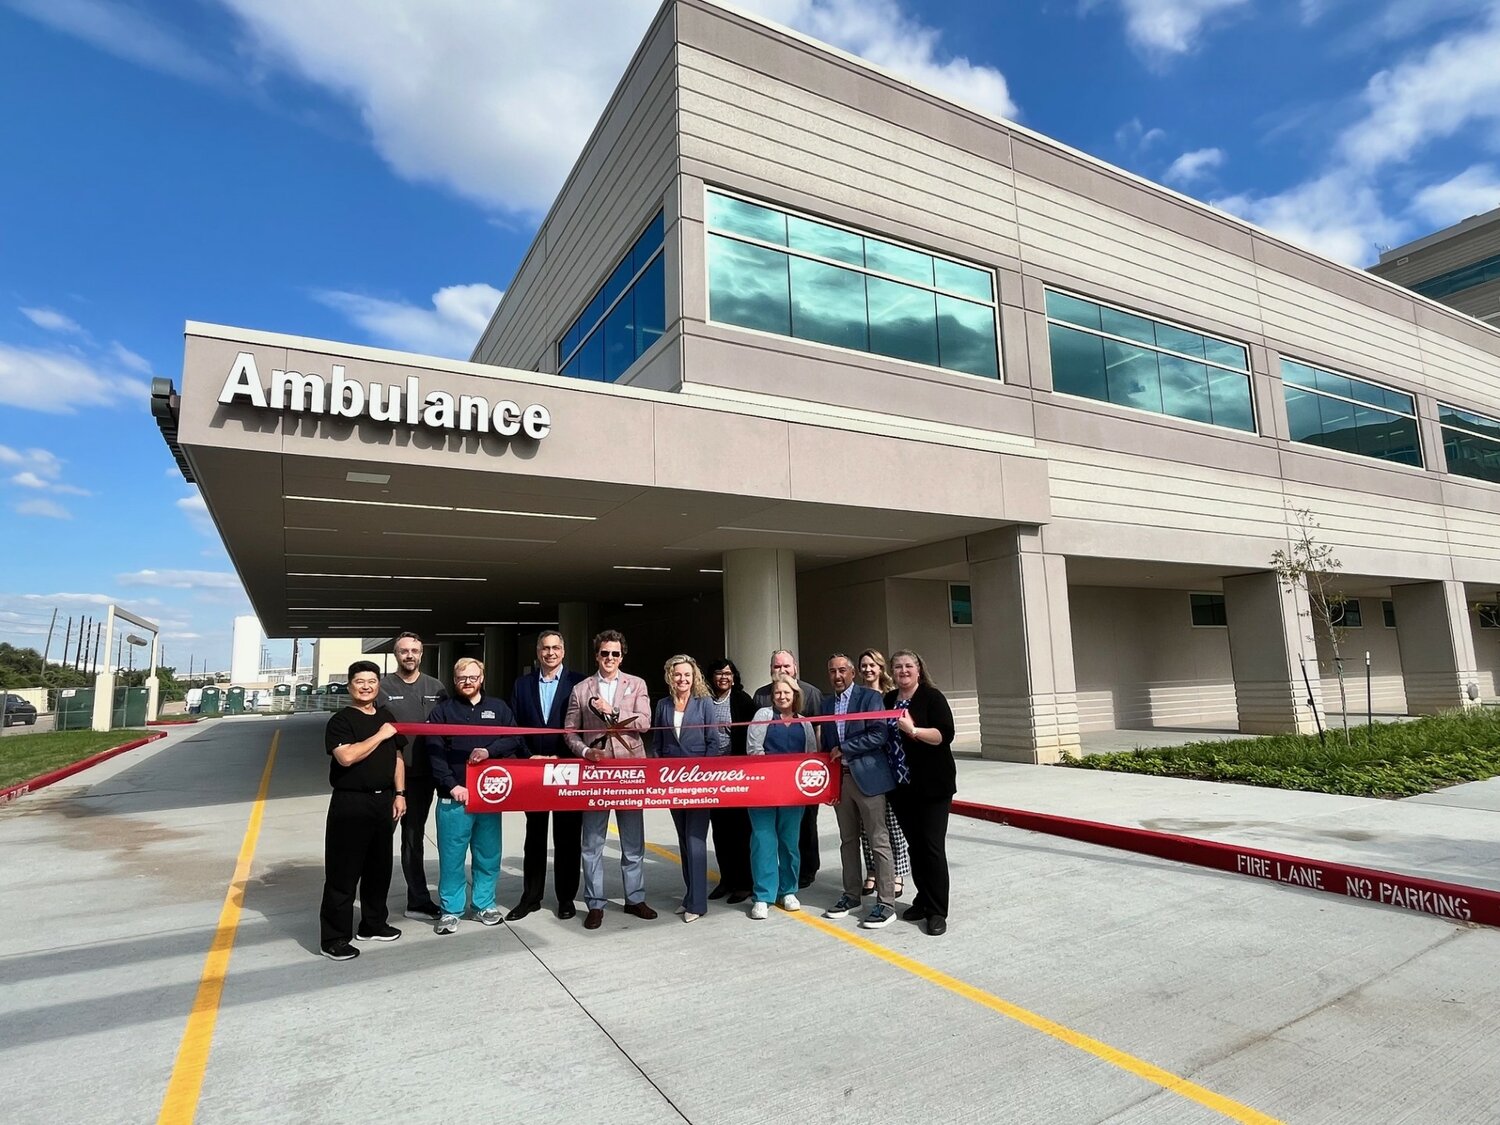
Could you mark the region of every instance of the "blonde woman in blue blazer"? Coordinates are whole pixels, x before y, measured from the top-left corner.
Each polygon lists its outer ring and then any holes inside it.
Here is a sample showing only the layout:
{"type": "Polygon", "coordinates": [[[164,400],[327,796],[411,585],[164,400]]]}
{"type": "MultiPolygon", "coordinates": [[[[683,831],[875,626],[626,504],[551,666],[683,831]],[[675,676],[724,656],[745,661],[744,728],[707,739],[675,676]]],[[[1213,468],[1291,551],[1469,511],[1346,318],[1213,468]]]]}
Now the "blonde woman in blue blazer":
{"type": "MultiPolygon", "coordinates": [[[[727,744],[701,670],[693,657],[681,654],[669,658],[664,665],[665,680],[670,694],[657,702],[653,717],[653,756],[676,758],[719,756],[726,752],[727,744]]],[[[677,913],[689,924],[701,917],[707,911],[707,836],[710,820],[709,809],[672,809],[671,815],[677,830],[682,869],[686,892],[677,913]]]]}

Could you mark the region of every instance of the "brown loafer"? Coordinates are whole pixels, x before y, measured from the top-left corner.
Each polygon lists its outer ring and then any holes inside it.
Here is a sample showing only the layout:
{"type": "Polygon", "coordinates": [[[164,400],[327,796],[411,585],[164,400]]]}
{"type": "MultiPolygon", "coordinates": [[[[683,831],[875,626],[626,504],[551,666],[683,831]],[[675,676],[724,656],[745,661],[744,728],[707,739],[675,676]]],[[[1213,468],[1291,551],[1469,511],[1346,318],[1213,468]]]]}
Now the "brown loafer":
{"type": "Polygon", "coordinates": [[[637,903],[624,905],[624,912],[644,920],[650,920],[658,918],[658,913],[644,901],[637,903]]]}
{"type": "Polygon", "coordinates": [[[595,930],[599,928],[602,924],[604,916],[604,910],[592,908],[588,910],[583,924],[585,929],[595,930]]]}

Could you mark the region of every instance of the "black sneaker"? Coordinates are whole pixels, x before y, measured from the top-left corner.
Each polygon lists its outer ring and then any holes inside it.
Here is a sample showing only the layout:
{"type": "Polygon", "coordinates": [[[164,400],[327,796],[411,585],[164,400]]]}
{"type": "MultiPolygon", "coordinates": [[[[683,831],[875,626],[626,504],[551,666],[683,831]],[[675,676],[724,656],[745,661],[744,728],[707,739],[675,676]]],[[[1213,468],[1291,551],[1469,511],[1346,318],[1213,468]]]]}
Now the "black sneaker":
{"type": "Polygon", "coordinates": [[[402,931],[388,924],[380,929],[370,933],[356,933],[356,939],[360,941],[375,941],[388,942],[400,939],[402,931]]]}
{"type": "Polygon", "coordinates": [[[339,941],[321,947],[320,952],[324,957],[337,961],[345,961],[354,959],[360,955],[360,951],[347,941],[339,941]]]}

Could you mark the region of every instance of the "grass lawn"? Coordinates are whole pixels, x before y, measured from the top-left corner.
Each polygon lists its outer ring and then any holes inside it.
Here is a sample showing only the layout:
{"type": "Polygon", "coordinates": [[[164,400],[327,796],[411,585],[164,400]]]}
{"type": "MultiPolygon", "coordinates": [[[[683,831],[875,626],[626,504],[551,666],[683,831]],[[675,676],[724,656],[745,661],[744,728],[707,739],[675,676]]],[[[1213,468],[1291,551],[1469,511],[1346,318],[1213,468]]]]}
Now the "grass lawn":
{"type": "Polygon", "coordinates": [[[0,740],[0,788],[49,772],[100,752],[144,737],[148,732],[140,730],[117,730],[108,732],[72,731],[9,735],[0,740]]]}
{"type": "Polygon", "coordinates": [[[1189,744],[1064,759],[1063,766],[1230,782],[1366,797],[1401,798],[1500,774],[1500,713],[1485,707],[1402,722],[1350,727],[1350,743],[1346,745],[1342,728],[1328,731],[1322,745],[1316,735],[1281,735],[1189,744]]]}

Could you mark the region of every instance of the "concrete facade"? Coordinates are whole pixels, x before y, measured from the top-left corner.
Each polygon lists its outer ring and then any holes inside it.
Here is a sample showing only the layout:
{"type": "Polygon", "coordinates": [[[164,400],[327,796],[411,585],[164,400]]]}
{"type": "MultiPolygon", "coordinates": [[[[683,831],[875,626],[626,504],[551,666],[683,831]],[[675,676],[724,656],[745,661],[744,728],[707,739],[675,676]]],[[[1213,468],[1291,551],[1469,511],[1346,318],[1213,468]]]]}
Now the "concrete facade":
{"type": "Polygon", "coordinates": [[[468,364],[191,324],[176,435],[268,630],[472,632],[510,622],[522,662],[538,616],[625,629],[653,687],[655,659],[680,650],[734,657],[749,680],[761,674],[768,648],[794,640],[813,679],[827,652],[916,647],[944,689],[977,697],[986,756],[1046,762],[1077,746],[1080,728],[1238,723],[1246,730],[1310,729],[1309,695],[1328,701],[1306,593],[1277,582],[1270,561],[1305,518],[1339,558],[1338,589],[1362,600],[1364,633],[1383,629],[1381,601],[1396,603],[1396,643],[1344,643],[1361,653],[1378,653],[1380,706],[1421,710],[1464,703],[1470,682],[1494,694],[1494,644],[1479,652],[1473,606],[1500,589],[1500,487],[1447,472],[1437,404],[1500,412],[1500,333],[1450,309],[1285,243],[1274,236],[1019,127],[963,108],[820,44],[704,0],[664,3],[468,364]],[[723,323],[710,315],[708,192],[719,191],[980,268],[992,275],[1000,378],[988,378],[723,323]],[[1253,431],[1189,420],[1055,391],[1046,294],[1067,293],[1244,347],[1254,405],[1253,431]],[[546,408],[553,428],[539,441],[220,403],[227,372],[248,352],[265,382],[276,369],[402,384],[546,408]],[[663,332],[613,384],[557,377],[559,340],[656,213],[663,215],[666,313],[663,332]],[[1412,395],[1422,468],[1293,441],[1281,374],[1286,358],[1412,395]],[[1192,594],[1221,596],[1224,624],[1193,625],[1192,594]],[[953,585],[969,588],[972,625],[949,619],[953,585]],[[274,462],[282,488],[252,492],[241,484],[274,462]],[[363,567],[408,580],[360,582],[339,575],[363,567]],[[248,520],[285,529],[283,538],[249,535],[248,520]]]}

